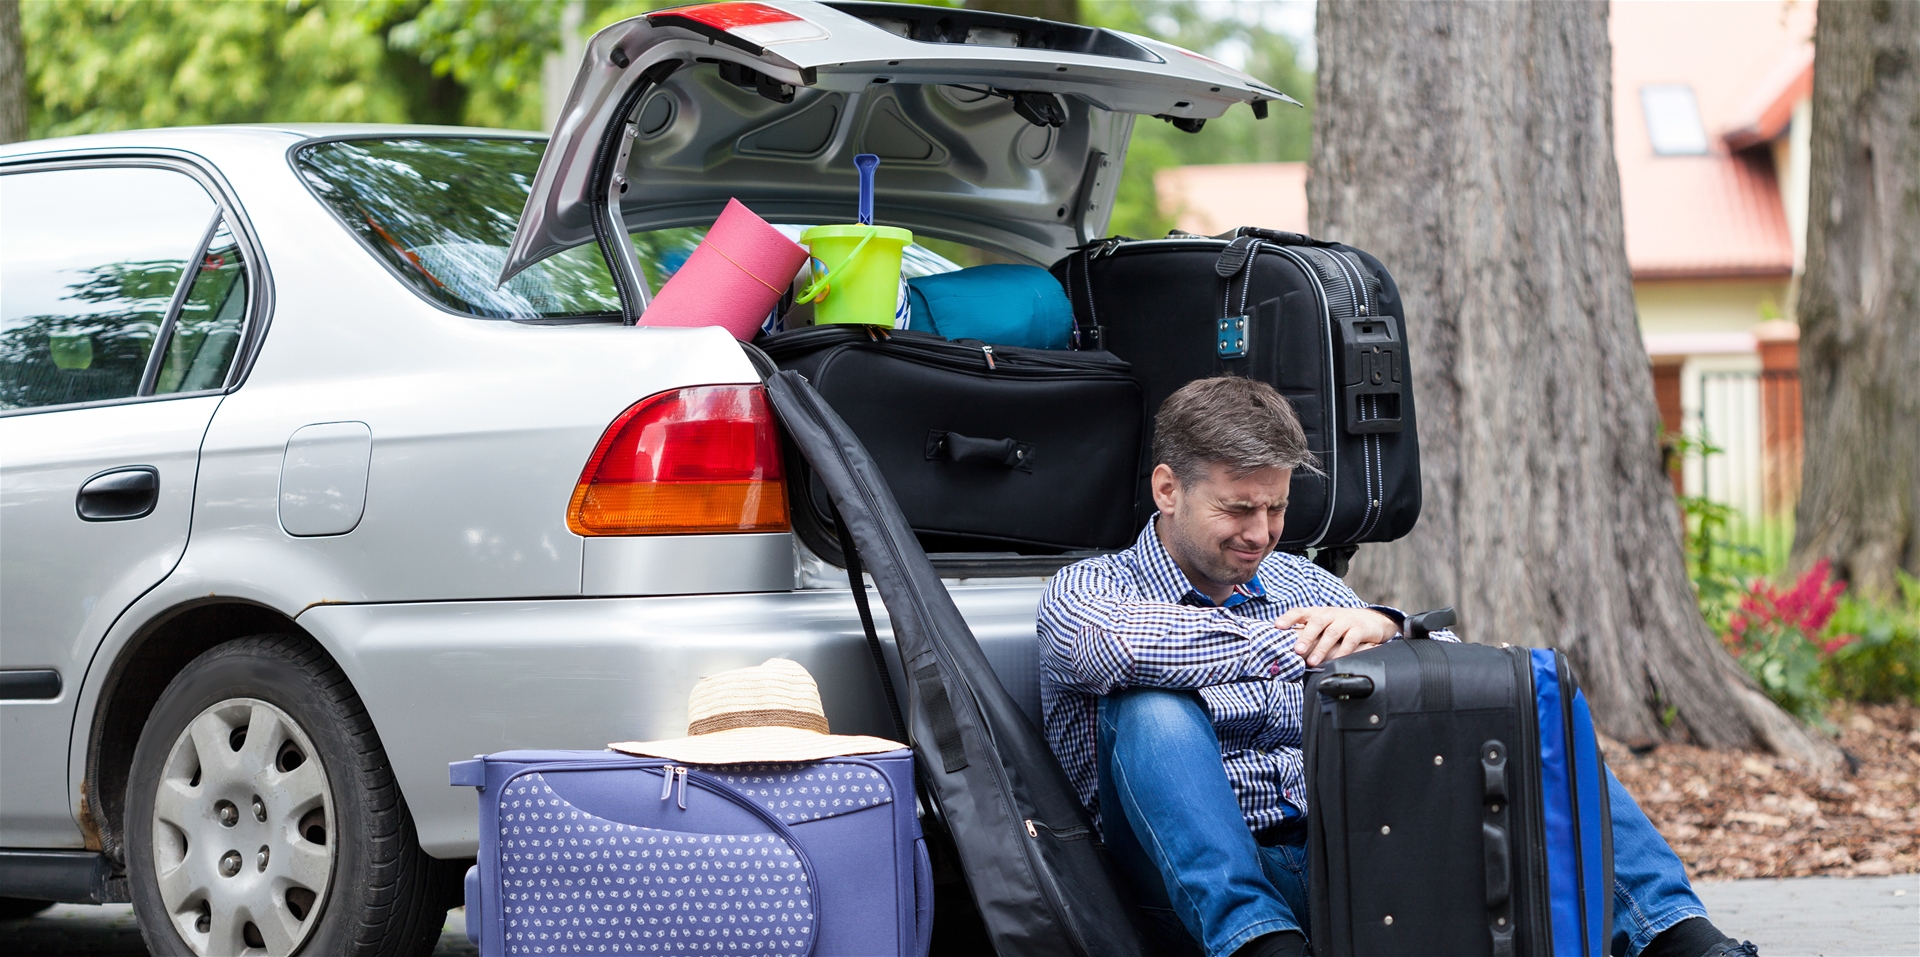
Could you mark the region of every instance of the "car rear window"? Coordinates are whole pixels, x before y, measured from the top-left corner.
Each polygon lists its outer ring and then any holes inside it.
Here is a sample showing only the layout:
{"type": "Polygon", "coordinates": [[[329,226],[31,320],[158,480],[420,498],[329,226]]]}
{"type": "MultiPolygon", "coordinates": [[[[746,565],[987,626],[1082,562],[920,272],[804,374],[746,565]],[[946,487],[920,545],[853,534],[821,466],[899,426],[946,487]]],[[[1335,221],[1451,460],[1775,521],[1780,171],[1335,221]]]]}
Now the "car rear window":
{"type": "Polygon", "coordinates": [[[598,247],[587,245],[562,252],[528,268],[502,286],[495,286],[545,146],[544,140],[491,138],[413,138],[328,141],[301,150],[295,164],[311,188],[360,239],[417,293],[451,310],[487,318],[555,318],[619,314],[619,300],[598,247]]]}
{"type": "MultiPolygon", "coordinates": [[[[325,141],[301,149],[294,162],[307,183],[366,247],[418,294],[451,310],[483,318],[530,319],[620,316],[618,296],[597,245],[577,246],[532,265],[501,286],[495,286],[546,144],[536,139],[426,137],[325,141]]],[[[631,237],[643,274],[657,292],[705,237],[705,225],[636,232],[631,237]]],[[[960,268],[953,262],[916,244],[905,252],[902,275],[908,278],[960,268]]],[[[804,226],[776,224],[775,228],[797,241],[804,226]]]]}

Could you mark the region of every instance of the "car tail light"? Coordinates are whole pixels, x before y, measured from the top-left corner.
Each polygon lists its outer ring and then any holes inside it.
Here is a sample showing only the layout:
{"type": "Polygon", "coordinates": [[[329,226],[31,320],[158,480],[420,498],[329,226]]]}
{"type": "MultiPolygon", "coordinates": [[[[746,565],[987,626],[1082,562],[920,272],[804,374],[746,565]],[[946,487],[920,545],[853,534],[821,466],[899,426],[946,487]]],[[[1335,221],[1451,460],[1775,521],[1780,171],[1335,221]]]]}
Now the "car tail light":
{"type": "Polygon", "coordinates": [[[787,42],[825,39],[831,36],[827,30],[795,14],[758,2],[719,2],[671,8],[647,15],[649,22],[656,26],[678,26],[707,37],[739,46],[758,56],[766,46],[787,42]]]}
{"type": "Polygon", "coordinates": [[[684,388],[654,395],[629,407],[606,430],[582,473],[568,509],[569,528],[582,536],[605,536],[789,531],[790,527],[780,447],[764,389],[756,385],[725,385],[684,388]]]}

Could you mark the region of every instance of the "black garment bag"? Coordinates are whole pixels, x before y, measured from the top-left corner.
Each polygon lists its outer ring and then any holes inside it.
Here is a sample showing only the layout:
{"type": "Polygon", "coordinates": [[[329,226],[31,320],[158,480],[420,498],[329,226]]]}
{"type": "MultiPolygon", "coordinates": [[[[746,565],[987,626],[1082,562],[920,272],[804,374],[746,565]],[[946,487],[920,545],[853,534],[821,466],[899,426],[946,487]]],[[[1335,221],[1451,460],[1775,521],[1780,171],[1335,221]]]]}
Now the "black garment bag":
{"type": "Polygon", "coordinates": [[[863,557],[884,602],[907,681],[904,706],[907,735],[918,757],[920,783],[933,813],[953,838],[966,881],[999,957],[1134,957],[1147,952],[1121,894],[1119,879],[1074,791],[1044,739],[1001,684],[919,544],[876,465],[854,433],[801,374],[782,370],[768,379],[769,398],[785,430],[827,494],[849,538],[863,557]]]}

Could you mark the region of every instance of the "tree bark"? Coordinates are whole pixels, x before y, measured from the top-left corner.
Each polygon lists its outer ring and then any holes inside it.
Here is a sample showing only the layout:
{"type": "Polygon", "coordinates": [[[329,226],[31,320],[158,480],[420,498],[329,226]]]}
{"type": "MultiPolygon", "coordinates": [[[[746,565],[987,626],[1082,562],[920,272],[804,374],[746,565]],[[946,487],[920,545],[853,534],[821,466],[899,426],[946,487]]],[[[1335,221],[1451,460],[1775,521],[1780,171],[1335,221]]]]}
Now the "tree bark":
{"type": "Polygon", "coordinates": [[[1059,22],[1080,23],[1079,0],[968,0],[963,4],[966,8],[1032,17],[1059,22]]]}
{"type": "Polygon", "coordinates": [[[19,0],[0,0],[0,143],[19,142],[29,137],[26,67],[19,0]]]}
{"type": "Polygon", "coordinates": [[[1811,142],[1811,186],[1806,264],[1798,305],[1805,442],[1805,461],[1792,564],[1801,571],[1823,557],[1858,591],[1882,597],[1894,594],[1898,567],[1920,575],[1920,2],[1821,2],[1816,29],[1811,142]]]}
{"type": "Polygon", "coordinates": [[[1318,94],[1308,192],[1313,233],[1371,250],[1394,272],[1405,304],[1421,431],[1424,505],[1414,534],[1397,543],[1361,547],[1348,579],[1360,594],[1409,609],[1456,605],[1465,635],[1476,641],[1558,647],[1572,659],[1601,729],[1630,744],[1685,740],[1717,748],[1764,746],[1821,767],[1834,767],[1838,749],[1810,736],[1763,697],[1706,628],[1685,570],[1677,510],[1656,442],[1660,427],[1648,362],[1637,328],[1612,142],[1610,56],[1605,3],[1322,2],[1317,16],[1318,94]]]}

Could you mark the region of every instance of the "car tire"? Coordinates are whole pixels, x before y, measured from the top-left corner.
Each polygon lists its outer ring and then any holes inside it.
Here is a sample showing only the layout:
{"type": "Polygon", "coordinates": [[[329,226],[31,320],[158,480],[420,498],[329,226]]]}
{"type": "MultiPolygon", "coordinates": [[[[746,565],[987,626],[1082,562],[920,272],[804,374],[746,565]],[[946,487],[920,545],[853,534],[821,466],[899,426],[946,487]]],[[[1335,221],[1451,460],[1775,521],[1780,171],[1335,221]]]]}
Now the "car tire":
{"type": "Polygon", "coordinates": [[[345,675],[323,650],[301,635],[260,635],[224,643],[196,657],[170,682],[150,713],[135,751],[126,797],[126,858],[131,896],[147,946],[155,955],[306,954],[391,957],[430,953],[444,923],[448,902],[442,865],[420,850],[409,813],[372,722],[345,675]]]}

